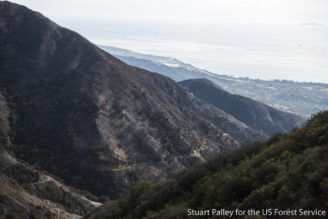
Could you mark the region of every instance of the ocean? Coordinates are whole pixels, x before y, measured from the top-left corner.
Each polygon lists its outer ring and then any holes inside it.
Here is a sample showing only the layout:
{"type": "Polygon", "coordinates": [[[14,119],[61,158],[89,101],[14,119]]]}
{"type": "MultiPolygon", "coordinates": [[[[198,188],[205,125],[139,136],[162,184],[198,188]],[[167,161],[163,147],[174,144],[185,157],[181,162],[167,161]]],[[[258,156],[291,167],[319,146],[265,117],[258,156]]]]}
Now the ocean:
{"type": "Polygon", "coordinates": [[[328,83],[328,26],[316,24],[272,24],[250,23],[229,23],[175,22],[144,21],[138,20],[89,20],[87,19],[55,19],[58,24],[76,31],[94,43],[100,45],[119,47],[137,52],[155,55],[173,57],[185,62],[214,73],[265,80],[279,79],[328,83]]]}

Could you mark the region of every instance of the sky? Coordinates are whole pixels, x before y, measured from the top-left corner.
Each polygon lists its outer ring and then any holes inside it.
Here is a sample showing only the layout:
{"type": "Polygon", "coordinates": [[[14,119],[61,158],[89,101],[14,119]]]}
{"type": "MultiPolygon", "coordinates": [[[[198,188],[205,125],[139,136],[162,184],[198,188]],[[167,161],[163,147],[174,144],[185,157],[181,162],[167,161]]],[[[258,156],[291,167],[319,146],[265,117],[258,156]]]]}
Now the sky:
{"type": "Polygon", "coordinates": [[[138,19],[169,20],[207,21],[232,22],[250,22],[273,23],[302,23],[306,22],[328,24],[328,0],[91,0],[13,0],[13,2],[19,3],[38,11],[53,19],[67,17],[94,18],[138,19]]]}
{"type": "Polygon", "coordinates": [[[177,58],[182,61],[218,74],[226,74],[241,77],[257,78],[266,80],[279,79],[302,81],[328,82],[328,0],[12,0],[13,2],[24,5],[33,10],[40,12],[60,25],[76,31],[97,45],[115,46],[143,53],[177,58]]]}

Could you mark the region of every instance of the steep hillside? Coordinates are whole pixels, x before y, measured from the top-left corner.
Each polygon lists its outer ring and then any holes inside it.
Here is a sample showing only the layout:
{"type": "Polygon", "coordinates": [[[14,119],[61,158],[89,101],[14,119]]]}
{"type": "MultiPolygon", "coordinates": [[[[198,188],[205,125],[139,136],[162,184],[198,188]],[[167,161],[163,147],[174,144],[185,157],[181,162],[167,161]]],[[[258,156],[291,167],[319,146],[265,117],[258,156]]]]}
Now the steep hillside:
{"type": "Polygon", "coordinates": [[[219,152],[238,148],[240,143],[263,140],[266,136],[250,128],[230,115],[193,97],[169,78],[127,65],[97,47],[76,33],[57,25],[40,14],[19,5],[0,1],[0,88],[10,108],[10,127],[9,134],[14,153],[20,158],[64,179],[66,183],[78,188],[88,190],[97,195],[107,195],[115,199],[131,185],[142,178],[156,182],[166,180],[178,171],[199,161],[208,159],[219,152]]]}
{"type": "Polygon", "coordinates": [[[51,177],[40,172],[28,165],[17,160],[7,153],[5,152],[0,152],[0,218],[13,218],[17,219],[30,218],[51,218],[55,219],[59,218],[64,219],[69,219],[80,218],[89,211],[101,205],[101,203],[91,201],[71,188],[57,181],[51,177]]]}
{"type": "MultiPolygon", "coordinates": [[[[208,216],[212,216],[212,209],[240,210],[257,209],[263,215],[262,209],[271,209],[274,218],[285,218],[272,209],[284,210],[290,210],[286,218],[319,218],[314,216],[315,211],[326,211],[322,218],[327,217],[328,199],[328,112],[323,112],[313,117],[305,127],[284,135],[280,134],[273,137],[264,143],[249,145],[234,151],[221,154],[210,161],[182,171],[175,179],[160,185],[156,185],[149,183],[141,183],[131,189],[128,195],[117,201],[108,203],[99,209],[95,210],[88,218],[190,218],[187,212],[193,210],[198,214],[202,214],[210,208],[208,216]],[[307,211],[307,215],[302,215],[302,211],[307,211]]],[[[198,218],[209,218],[207,216],[198,218]]]]}
{"type": "Polygon", "coordinates": [[[15,219],[30,218],[54,218],[69,219],[80,218],[89,211],[98,206],[102,203],[90,201],[86,196],[56,180],[52,177],[17,159],[12,156],[15,145],[11,143],[10,138],[12,130],[10,130],[10,120],[13,120],[11,112],[5,97],[0,92],[0,186],[0,218],[11,218],[15,219]]]}
{"type": "Polygon", "coordinates": [[[8,146],[10,142],[9,135],[8,137],[9,125],[9,118],[10,110],[7,103],[6,99],[2,94],[0,91],[0,151],[4,150],[6,146],[8,146]]]}
{"type": "Polygon", "coordinates": [[[219,74],[215,74],[182,62],[174,58],[142,54],[119,48],[104,46],[99,46],[101,48],[130,65],[146,69],[150,71],[156,72],[169,77],[176,81],[180,81],[190,79],[195,79],[206,78],[210,80],[232,94],[236,94],[251,98],[283,111],[291,112],[303,116],[308,117],[320,111],[327,110],[328,106],[328,84],[320,83],[302,83],[284,80],[282,81],[279,80],[267,81],[255,79],[244,78],[240,78],[219,74]]]}
{"type": "Polygon", "coordinates": [[[270,136],[279,132],[289,132],[293,128],[301,126],[305,120],[299,116],[289,113],[280,111],[266,105],[243,96],[231,94],[207,79],[192,79],[184,81],[178,83],[186,88],[198,98],[207,102],[215,106],[238,119],[253,129],[260,131],[270,136]]]}

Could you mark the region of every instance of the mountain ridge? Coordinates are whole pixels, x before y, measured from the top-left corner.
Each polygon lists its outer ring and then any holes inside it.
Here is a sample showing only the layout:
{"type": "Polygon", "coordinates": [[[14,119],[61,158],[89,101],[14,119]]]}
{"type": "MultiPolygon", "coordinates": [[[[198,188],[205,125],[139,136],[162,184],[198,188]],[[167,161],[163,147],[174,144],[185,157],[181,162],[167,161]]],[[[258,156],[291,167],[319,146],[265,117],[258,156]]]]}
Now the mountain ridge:
{"type": "Polygon", "coordinates": [[[243,96],[230,94],[208,79],[190,79],[188,80],[179,82],[179,84],[191,92],[200,99],[215,106],[233,116],[240,121],[244,122],[245,124],[254,129],[262,132],[270,136],[277,133],[286,133],[297,127],[301,127],[305,120],[299,116],[289,113],[277,110],[264,104],[243,96]]]}
{"type": "MultiPolygon", "coordinates": [[[[255,130],[224,111],[200,99],[167,77],[145,70],[128,65],[100,49],[78,34],[57,25],[44,16],[25,7],[5,1],[0,1],[0,165],[0,183],[6,187],[0,189],[0,214],[16,218],[79,218],[108,199],[114,200],[125,194],[132,185],[142,180],[147,180],[157,183],[167,181],[186,167],[208,165],[214,169],[229,159],[219,159],[209,163],[199,163],[213,158],[216,154],[237,149],[244,143],[250,143],[267,139],[267,135],[255,130]]],[[[146,195],[156,194],[157,199],[169,197],[180,186],[192,185],[200,174],[208,174],[202,169],[182,179],[183,183],[166,188],[159,186],[146,195]]],[[[248,151],[258,151],[258,146],[240,149],[246,153],[234,152],[239,160],[253,154],[248,151]]],[[[153,188],[151,183],[142,183],[133,188],[137,193],[136,200],[143,189],[147,190],[149,185],[153,188]]],[[[323,129],[319,127],[317,131],[308,133],[309,138],[317,137],[323,129]]],[[[147,207],[149,202],[134,203],[147,207]]],[[[326,141],[325,136],[318,140],[326,141]]],[[[275,136],[271,142],[277,142],[275,136]]],[[[114,204],[121,201],[109,201],[114,204]]],[[[142,211],[147,208],[135,208],[142,211]]],[[[107,205],[97,210],[106,209],[107,205]]]]}
{"type": "Polygon", "coordinates": [[[199,161],[208,159],[216,153],[237,148],[244,142],[264,140],[267,136],[250,128],[226,113],[195,98],[169,78],[145,70],[130,66],[100,49],[78,34],[57,25],[39,13],[9,2],[0,2],[0,22],[2,26],[0,34],[0,55],[5,58],[0,60],[0,87],[10,107],[10,138],[12,145],[11,149],[18,157],[51,173],[62,178],[65,183],[80,189],[85,189],[97,195],[107,195],[114,199],[121,195],[128,187],[141,179],[159,182],[169,178],[178,171],[199,161]]]}
{"type": "Polygon", "coordinates": [[[232,94],[236,94],[244,96],[266,104],[279,110],[294,113],[308,118],[313,114],[328,109],[328,84],[323,83],[301,82],[297,82],[285,80],[276,80],[268,81],[243,77],[238,78],[236,77],[220,74],[216,74],[193,66],[173,58],[160,56],[142,54],[115,47],[99,46],[101,48],[111,53],[121,60],[131,65],[139,67],[165,75],[178,82],[184,80],[190,79],[205,78],[210,80],[232,94]],[[174,64],[172,65],[165,65],[165,63],[174,64]]]}

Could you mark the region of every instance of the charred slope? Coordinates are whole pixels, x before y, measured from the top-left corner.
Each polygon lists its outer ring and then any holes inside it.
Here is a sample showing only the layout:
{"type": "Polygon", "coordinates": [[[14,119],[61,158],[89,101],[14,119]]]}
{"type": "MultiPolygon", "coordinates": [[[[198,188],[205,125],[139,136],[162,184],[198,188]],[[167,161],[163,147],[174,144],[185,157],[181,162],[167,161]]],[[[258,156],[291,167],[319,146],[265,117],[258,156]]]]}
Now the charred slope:
{"type": "Polygon", "coordinates": [[[83,193],[65,185],[42,171],[38,170],[24,162],[15,158],[6,151],[12,152],[14,146],[11,142],[9,137],[11,131],[9,126],[11,118],[11,113],[5,97],[0,92],[0,186],[0,218],[71,218],[79,218],[84,215],[89,211],[102,204],[102,203],[92,201],[87,198],[98,199],[86,192],[83,193]]]}
{"type": "Polygon", "coordinates": [[[52,177],[32,168],[31,166],[16,159],[7,153],[2,151],[0,154],[0,182],[1,186],[0,191],[0,217],[3,218],[59,218],[75,219],[80,218],[88,212],[96,207],[99,207],[102,203],[92,201],[85,197],[89,194],[83,194],[59,182],[52,177]]]}
{"type": "Polygon", "coordinates": [[[193,79],[184,81],[178,83],[186,88],[197,97],[215,106],[229,114],[230,114],[250,127],[269,135],[280,132],[287,132],[296,127],[300,127],[304,123],[305,119],[297,115],[277,110],[264,104],[243,96],[231,94],[207,79],[193,79]]]}
{"type": "Polygon", "coordinates": [[[110,195],[114,199],[129,186],[140,179],[159,181],[165,180],[177,171],[200,160],[205,160],[217,153],[239,147],[241,141],[255,141],[265,137],[229,115],[213,107],[211,114],[207,113],[211,107],[193,98],[172,80],[154,73],[127,65],[97,47],[76,33],[61,27],[41,15],[22,6],[8,2],[0,2],[0,87],[11,109],[11,123],[10,138],[17,156],[63,178],[67,182],[77,187],[89,190],[96,194],[110,195]]]}
{"type": "MultiPolygon", "coordinates": [[[[188,209],[204,211],[208,209],[258,209],[261,213],[261,209],[297,209],[298,212],[295,218],[303,218],[298,209],[323,210],[327,212],[328,206],[328,112],[323,112],[313,117],[303,128],[294,130],[290,133],[276,135],[264,143],[250,145],[230,152],[223,153],[208,162],[184,170],[172,180],[159,185],[148,183],[141,183],[132,188],[128,194],[121,199],[113,202],[109,202],[92,213],[86,218],[189,218],[188,209]]],[[[282,218],[276,212],[273,218],[282,218]]],[[[212,216],[210,212],[209,216],[201,216],[198,218],[207,218],[212,216]]],[[[315,216],[308,214],[307,218],[317,218],[315,216]]]]}

